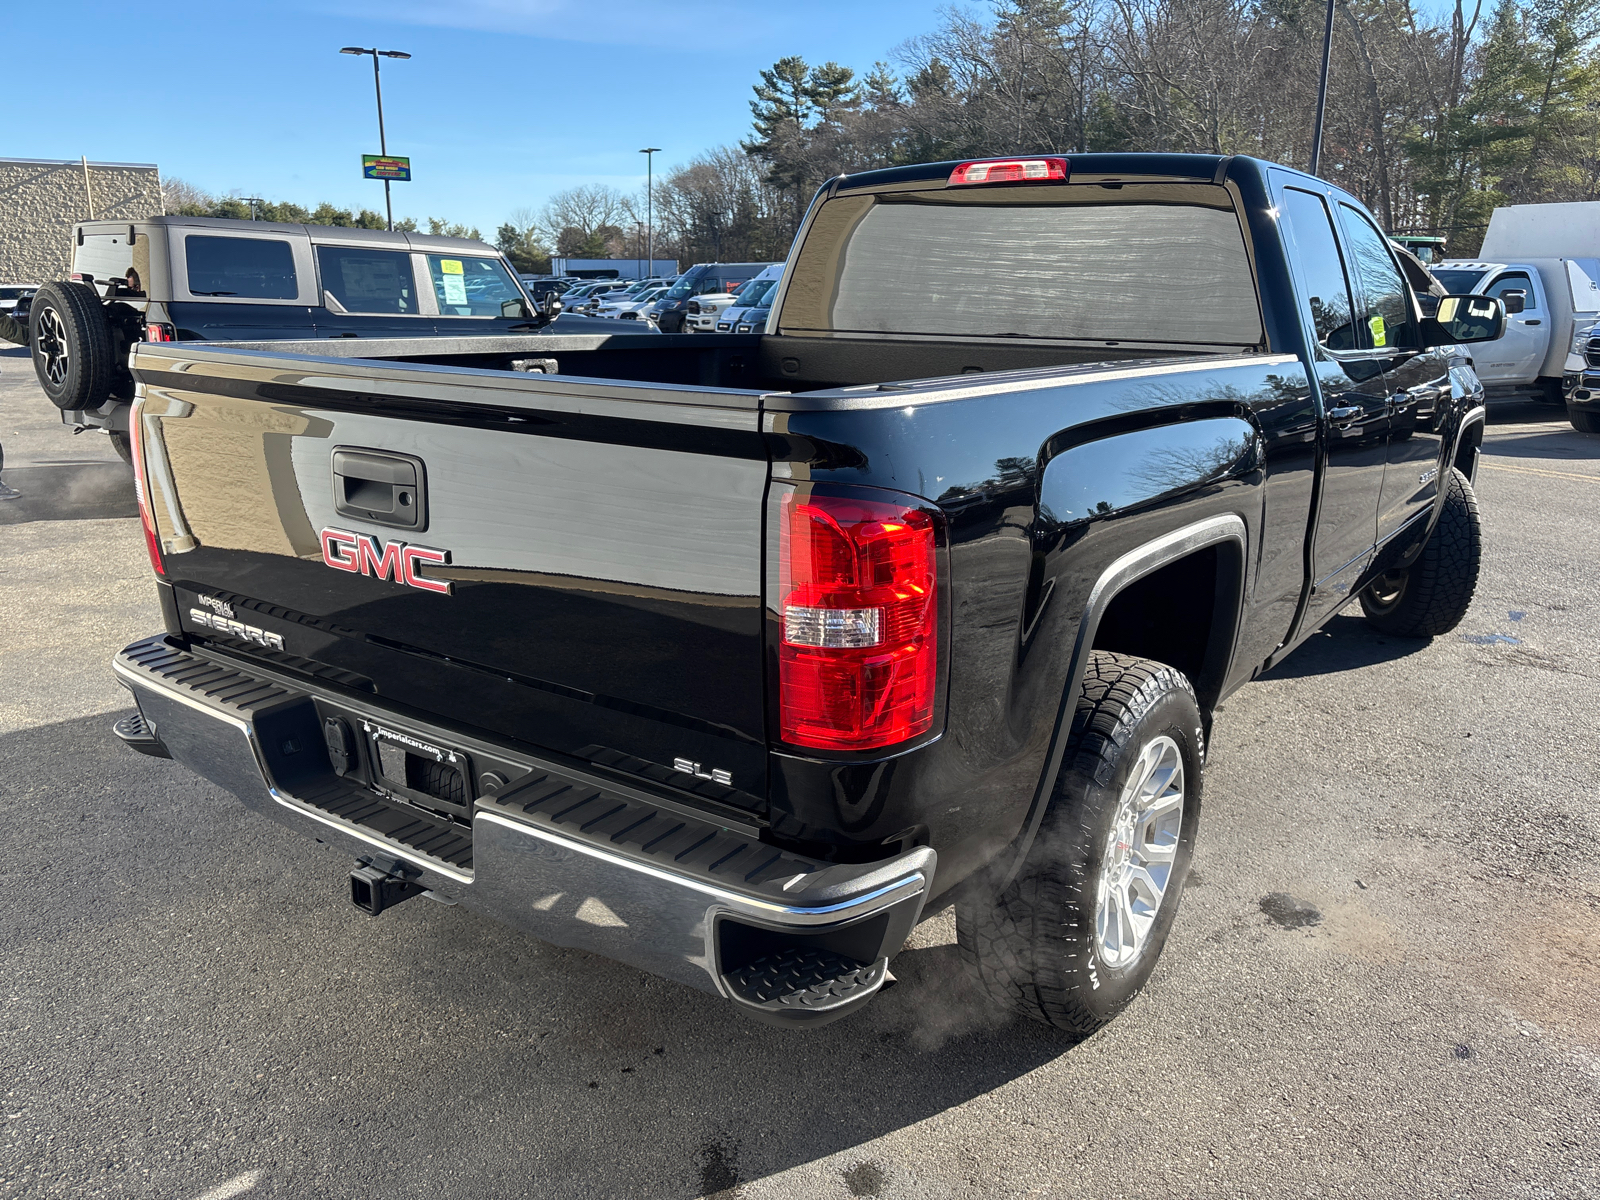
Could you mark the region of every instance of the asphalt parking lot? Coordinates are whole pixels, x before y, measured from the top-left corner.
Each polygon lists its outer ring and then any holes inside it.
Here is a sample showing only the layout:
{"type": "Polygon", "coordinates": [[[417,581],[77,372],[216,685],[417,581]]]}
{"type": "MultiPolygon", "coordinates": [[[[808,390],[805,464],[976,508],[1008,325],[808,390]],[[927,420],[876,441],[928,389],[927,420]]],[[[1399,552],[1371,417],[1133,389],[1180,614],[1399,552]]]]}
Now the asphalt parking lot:
{"type": "Polygon", "coordinates": [[[894,968],[901,982],[855,1019],[803,1034],[751,1025],[708,997],[601,959],[537,944],[463,911],[418,900],[372,920],[347,902],[348,863],[262,819],[180,767],[123,751],[109,727],[130,706],[106,666],[112,651],[160,626],[127,478],[104,437],[61,428],[19,352],[0,353],[0,435],[16,500],[0,501],[0,1133],[0,1196],[85,1198],[720,1197],[1600,1197],[1600,560],[1600,438],[1576,434],[1552,408],[1493,409],[1479,481],[1487,551],[1476,603],[1458,632],[1429,643],[1387,639],[1343,615],[1270,676],[1228,699],[1216,723],[1195,875],[1153,986],[1112,1026],[1079,1045],[995,1014],[964,984],[948,913],[926,921],[894,968]]]}

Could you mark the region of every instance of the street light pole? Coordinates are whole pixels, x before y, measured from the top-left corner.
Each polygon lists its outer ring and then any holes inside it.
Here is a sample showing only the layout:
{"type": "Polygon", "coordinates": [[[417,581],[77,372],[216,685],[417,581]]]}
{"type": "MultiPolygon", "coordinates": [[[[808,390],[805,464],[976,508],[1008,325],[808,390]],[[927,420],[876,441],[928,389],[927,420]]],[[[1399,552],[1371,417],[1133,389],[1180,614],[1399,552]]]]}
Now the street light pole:
{"type": "Polygon", "coordinates": [[[1327,5],[1319,87],[1315,114],[1313,140],[1310,157],[1309,173],[1315,176],[1319,169],[1330,68],[1331,50],[1336,0],[1328,0],[1327,5]]]}
{"type": "Polygon", "coordinates": [[[648,272],[653,275],[654,271],[653,242],[653,153],[660,152],[660,148],[643,148],[639,152],[647,155],[647,240],[648,248],[647,252],[648,272]]]}
{"type": "MultiPolygon", "coordinates": [[[[346,47],[341,49],[341,53],[356,55],[366,54],[372,56],[379,128],[380,132],[380,155],[387,157],[386,137],[383,114],[379,65],[379,58],[410,59],[410,53],[374,48],[346,47]]],[[[384,182],[385,192],[387,229],[393,231],[391,181],[385,177],[384,182]]]]}

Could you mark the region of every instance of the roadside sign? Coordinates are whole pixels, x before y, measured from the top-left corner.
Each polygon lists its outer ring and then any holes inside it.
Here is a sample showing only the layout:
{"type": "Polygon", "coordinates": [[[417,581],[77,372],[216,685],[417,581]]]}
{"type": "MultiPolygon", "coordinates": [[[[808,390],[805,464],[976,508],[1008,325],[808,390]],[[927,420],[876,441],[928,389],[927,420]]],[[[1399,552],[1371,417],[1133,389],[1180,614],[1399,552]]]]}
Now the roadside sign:
{"type": "Polygon", "coordinates": [[[409,157],[373,155],[363,154],[362,160],[364,178],[402,181],[411,181],[409,157]]]}

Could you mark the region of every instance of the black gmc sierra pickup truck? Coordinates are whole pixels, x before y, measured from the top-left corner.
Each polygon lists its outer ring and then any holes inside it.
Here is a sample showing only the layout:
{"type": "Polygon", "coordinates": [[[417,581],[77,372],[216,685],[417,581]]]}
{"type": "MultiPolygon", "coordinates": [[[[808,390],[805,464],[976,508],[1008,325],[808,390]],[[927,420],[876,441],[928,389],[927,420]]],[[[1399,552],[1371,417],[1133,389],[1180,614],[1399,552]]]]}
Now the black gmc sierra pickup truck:
{"type": "Polygon", "coordinates": [[[137,345],[133,458],[166,630],[125,648],[113,665],[139,706],[116,730],[135,749],[172,758],[354,861],[351,897],[370,912],[422,893],[717,994],[754,1017],[789,1024],[822,1023],[868,1003],[919,918],[953,902],[964,958],[991,992],[1026,1015],[1081,1034],[1113,1018],[1145,982],[1170,932],[1194,847],[1211,715],[1222,697],[1278,662],[1350,600],[1395,636],[1437,636],[1460,621],[1476,585],[1480,534],[1472,486],[1485,413],[1464,344],[1498,336],[1505,312],[1493,297],[1446,297],[1424,318],[1383,234],[1355,198],[1315,178],[1241,156],[1088,155],[921,165],[834,178],[817,195],[793,247],[765,334],[532,337],[471,351],[406,340],[266,346],[137,345]],[[507,369],[535,353],[548,375],[507,369]]]}

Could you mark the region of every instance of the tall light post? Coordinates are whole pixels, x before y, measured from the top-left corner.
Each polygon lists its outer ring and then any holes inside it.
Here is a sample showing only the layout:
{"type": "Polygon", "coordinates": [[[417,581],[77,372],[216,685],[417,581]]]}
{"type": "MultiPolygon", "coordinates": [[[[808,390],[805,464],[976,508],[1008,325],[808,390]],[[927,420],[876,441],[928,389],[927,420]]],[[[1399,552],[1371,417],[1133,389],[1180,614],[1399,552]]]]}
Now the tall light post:
{"type": "Polygon", "coordinates": [[[1315,176],[1319,170],[1330,68],[1331,50],[1336,0],[1327,0],[1324,37],[1318,95],[1314,123],[1313,142],[1310,156],[1309,173],[1315,176]]]}
{"type": "Polygon", "coordinates": [[[647,155],[647,252],[648,272],[653,275],[654,271],[653,244],[653,154],[662,148],[642,148],[639,152],[647,155]]]}
{"type": "MultiPolygon", "coordinates": [[[[345,47],[339,51],[343,54],[372,56],[380,136],[380,153],[386,157],[387,151],[383,116],[379,67],[379,58],[408,59],[412,56],[408,53],[391,50],[380,50],[375,48],[345,47]]],[[[386,178],[384,182],[385,190],[387,227],[389,231],[393,231],[392,207],[390,180],[386,178]]]]}
{"type": "Polygon", "coordinates": [[[251,208],[251,220],[255,222],[258,218],[257,213],[257,206],[265,203],[264,198],[254,197],[240,197],[242,201],[250,204],[251,208]]]}

